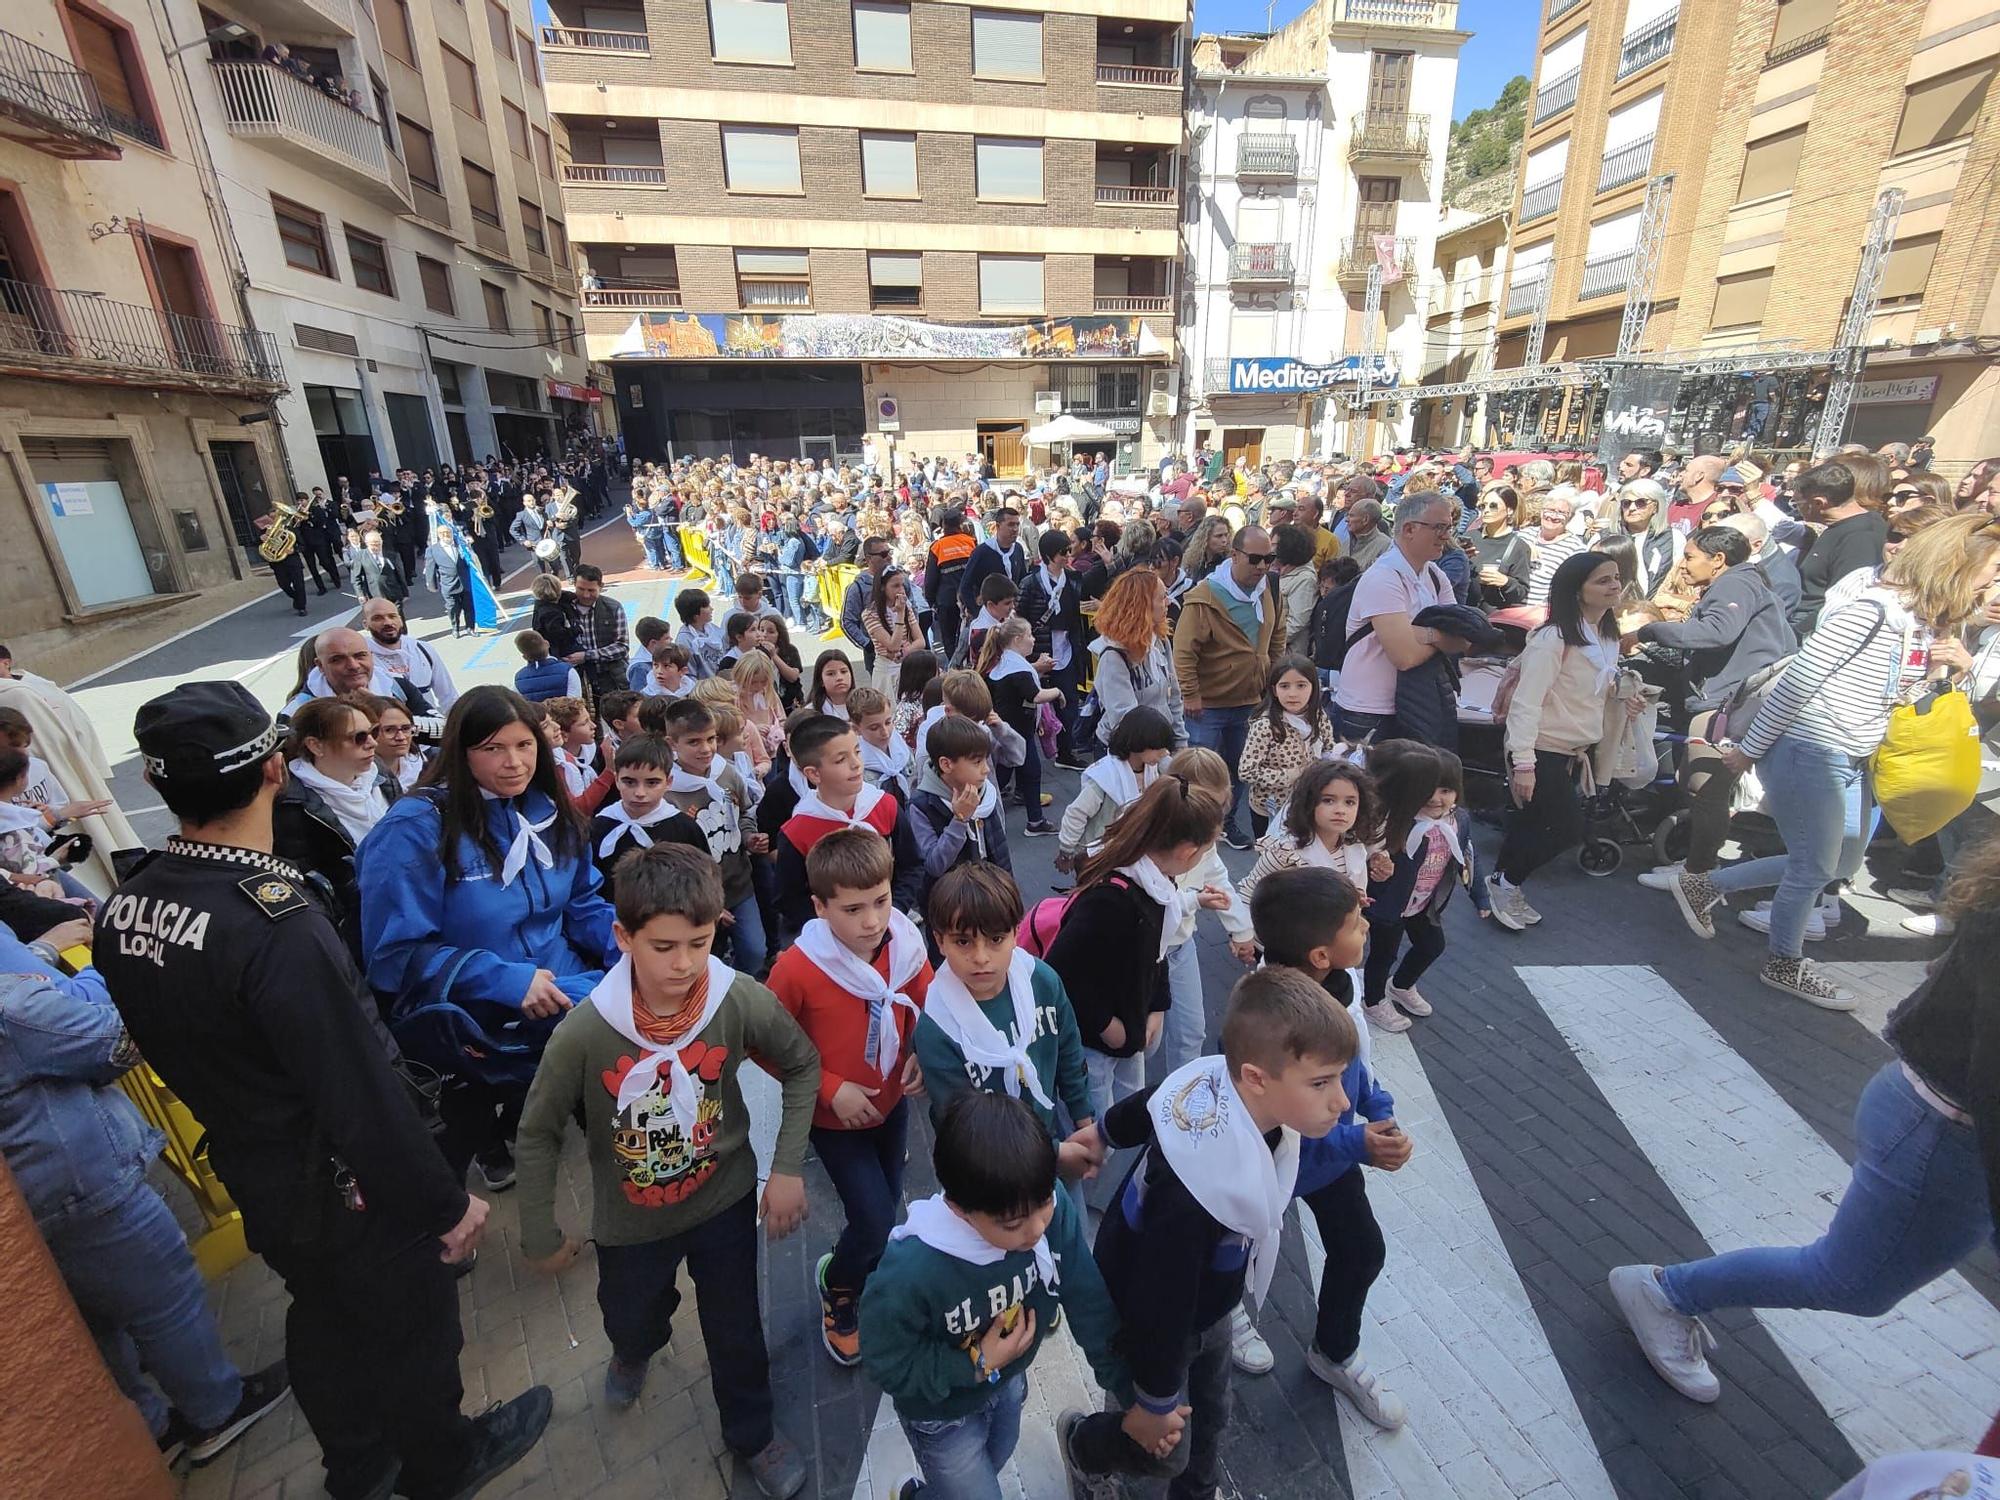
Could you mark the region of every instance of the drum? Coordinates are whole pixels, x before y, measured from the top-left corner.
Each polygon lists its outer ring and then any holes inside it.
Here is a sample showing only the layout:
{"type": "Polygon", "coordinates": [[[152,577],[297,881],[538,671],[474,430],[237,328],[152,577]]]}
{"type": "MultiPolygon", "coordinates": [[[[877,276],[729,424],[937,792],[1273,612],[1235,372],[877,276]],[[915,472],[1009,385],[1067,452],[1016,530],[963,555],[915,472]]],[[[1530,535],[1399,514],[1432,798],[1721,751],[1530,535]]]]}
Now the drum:
{"type": "Polygon", "coordinates": [[[534,544],[533,553],[539,560],[548,561],[557,558],[560,552],[560,543],[558,539],[552,536],[546,536],[534,544]]]}

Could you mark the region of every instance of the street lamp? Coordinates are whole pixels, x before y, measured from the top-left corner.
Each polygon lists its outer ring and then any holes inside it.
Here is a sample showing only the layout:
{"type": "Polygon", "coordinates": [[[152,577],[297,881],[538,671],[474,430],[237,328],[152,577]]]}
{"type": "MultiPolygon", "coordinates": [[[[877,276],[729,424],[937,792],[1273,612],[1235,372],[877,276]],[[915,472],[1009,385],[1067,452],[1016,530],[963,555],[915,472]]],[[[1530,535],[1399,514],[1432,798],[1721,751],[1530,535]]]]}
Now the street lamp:
{"type": "Polygon", "coordinates": [[[212,29],[196,40],[168,50],[166,55],[172,57],[203,46],[238,41],[251,35],[249,28],[237,22],[227,22],[212,29]]]}

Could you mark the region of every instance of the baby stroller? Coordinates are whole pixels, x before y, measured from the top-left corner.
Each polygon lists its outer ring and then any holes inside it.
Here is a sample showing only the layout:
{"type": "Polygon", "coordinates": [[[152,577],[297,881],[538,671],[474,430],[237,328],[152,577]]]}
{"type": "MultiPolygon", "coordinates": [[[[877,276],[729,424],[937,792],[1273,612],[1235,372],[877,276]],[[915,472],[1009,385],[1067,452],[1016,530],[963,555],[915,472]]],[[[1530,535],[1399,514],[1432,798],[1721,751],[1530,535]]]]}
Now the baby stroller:
{"type": "Polygon", "coordinates": [[[1643,787],[1633,787],[1624,780],[1610,780],[1583,799],[1585,833],[1576,855],[1579,868],[1595,878],[1609,876],[1621,867],[1626,847],[1650,847],[1655,863],[1666,864],[1684,859],[1688,846],[1690,817],[1678,782],[1676,760],[1686,736],[1656,731],[1652,741],[1656,756],[1654,775],[1643,787]]]}

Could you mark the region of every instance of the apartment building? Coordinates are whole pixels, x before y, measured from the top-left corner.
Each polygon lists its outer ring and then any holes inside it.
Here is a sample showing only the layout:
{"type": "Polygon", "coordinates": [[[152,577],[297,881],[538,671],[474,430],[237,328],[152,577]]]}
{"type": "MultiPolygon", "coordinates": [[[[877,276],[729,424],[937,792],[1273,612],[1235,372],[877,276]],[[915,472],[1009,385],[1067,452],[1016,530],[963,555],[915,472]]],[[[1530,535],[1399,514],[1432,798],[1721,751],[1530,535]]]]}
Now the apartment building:
{"type": "Polygon", "coordinates": [[[238,270],[211,177],[198,167],[200,126],[182,104],[155,16],[145,0],[13,0],[0,13],[0,462],[0,526],[11,541],[0,553],[3,635],[25,659],[137,615],[242,577],[255,563],[237,536],[238,498],[267,495],[285,481],[270,414],[287,381],[275,340],[250,328],[235,290],[238,270]]]}
{"type": "MultiPolygon", "coordinates": [[[[1419,379],[1422,385],[1458,384],[1491,374],[1496,345],[1497,308],[1505,264],[1510,215],[1504,209],[1481,215],[1449,209],[1440,224],[1430,271],[1424,350],[1419,379]]],[[[1472,395],[1427,399],[1418,394],[1415,400],[1412,441],[1427,448],[1453,448],[1476,440],[1481,398],[1472,395]]]]}
{"type": "Polygon", "coordinates": [[[1124,467],[1151,462],[1171,439],[1186,0],[1068,0],[988,7],[933,0],[556,0],[543,40],[567,217],[584,272],[583,313],[591,357],[613,361],[620,421],[636,456],[764,453],[849,458],[874,434],[905,455],[985,453],[1006,476],[1032,463],[1028,431],[1060,414],[1081,419],[1124,467]]]}
{"type": "Polygon", "coordinates": [[[1185,432],[1257,462],[1343,448],[1376,451],[1408,439],[1408,410],[1375,406],[1353,424],[1341,417],[1337,393],[1353,386],[1370,349],[1369,381],[1378,386],[1415,381],[1422,364],[1458,54],[1469,35],[1457,29],[1457,0],[1316,0],[1299,17],[1269,36],[1219,35],[1199,39],[1190,109],[1192,149],[1186,222],[1187,293],[1180,302],[1180,334],[1192,400],[1185,432]],[[1380,268],[1382,283],[1374,330],[1365,325],[1370,268],[1380,268]]]}

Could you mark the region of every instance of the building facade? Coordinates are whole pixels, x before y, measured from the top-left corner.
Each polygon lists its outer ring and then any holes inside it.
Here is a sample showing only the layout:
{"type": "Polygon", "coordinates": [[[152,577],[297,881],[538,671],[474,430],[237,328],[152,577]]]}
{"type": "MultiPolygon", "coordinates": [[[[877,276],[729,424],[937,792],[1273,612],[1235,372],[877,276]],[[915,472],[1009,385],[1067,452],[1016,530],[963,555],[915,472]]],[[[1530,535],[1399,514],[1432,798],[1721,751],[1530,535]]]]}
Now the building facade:
{"type": "Polygon", "coordinates": [[[1153,461],[1171,439],[1186,0],[1082,0],[987,9],[939,0],[557,0],[543,35],[567,220],[585,271],[583,317],[592,357],[612,361],[621,422],[634,455],[856,457],[871,434],[905,456],[986,454],[1004,476],[1042,460],[1027,434],[1060,413],[1106,434],[1078,446],[1113,452],[1125,467],[1153,461]]]}
{"type": "MultiPolygon", "coordinates": [[[[1419,380],[1424,385],[1455,384],[1479,379],[1491,373],[1496,350],[1497,300],[1503,284],[1509,217],[1505,209],[1482,215],[1448,209],[1437,235],[1429,279],[1424,351],[1419,380]]],[[[1426,448],[1454,448],[1478,440],[1481,399],[1473,394],[1427,400],[1420,395],[1415,399],[1412,441],[1426,448]]]]}
{"type": "Polygon", "coordinates": [[[1336,394],[1353,383],[1365,350],[1375,351],[1369,379],[1377,385],[1414,380],[1421,365],[1459,48],[1456,0],[1317,0],[1304,13],[1269,37],[1217,36],[1200,39],[1191,113],[1193,147],[1186,214],[1187,290],[1180,305],[1180,337],[1193,398],[1185,425],[1188,441],[1206,438],[1229,453],[1268,461],[1315,451],[1378,451],[1408,438],[1410,414],[1377,406],[1356,422],[1345,419],[1336,394]],[[1370,267],[1380,267],[1383,282],[1372,338],[1365,317],[1370,267]]]}

